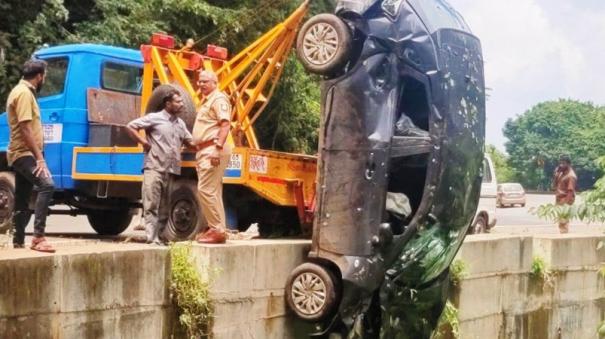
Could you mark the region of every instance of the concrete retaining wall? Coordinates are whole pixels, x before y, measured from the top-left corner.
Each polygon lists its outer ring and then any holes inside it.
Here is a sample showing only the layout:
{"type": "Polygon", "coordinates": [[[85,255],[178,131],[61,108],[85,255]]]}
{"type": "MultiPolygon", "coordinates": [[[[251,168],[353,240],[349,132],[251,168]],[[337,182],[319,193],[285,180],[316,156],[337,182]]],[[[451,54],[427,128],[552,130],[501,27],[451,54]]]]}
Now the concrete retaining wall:
{"type": "Polygon", "coordinates": [[[597,250],[600,241],[605,241],[604,237],[578,235],[529,237],[481,235],[468,237],[457,258],[467,263],[468,275],[462,282],[458,293],[453,298],[458,307],[462,338],[575,338],[597,338],[596,330],[605,313],[605,281],[597,272],[605,262],[605,250],[597,250]],[[553,282],[552,286],[530,275],[532,262],[535,255],[543,258],[552,272],[553,282]]]}
{"type": "MultiPolygon", "coordinates": [[[[0,338],[169,338],[175,325],[174,310],[170,303],[167,283],[170,263],[167,250],[144,245],[99,243],[93,245],[60,247],[57,255],[45,255],[26,250],[0,250],[0,338]]],[[[457,257],[466,263],[468,274],[452,298],[459,309],[462,338],[596,338],[596,327],[605,316],[605,281],[596,273],[605,259],[605,251],[596,249],[603,237],[570,235],[533,237],[482,235],[468,238],[457,257]],[[541,255],[556,273],[553,287],[544,287],[542,282],[529,276],[534,255],[541,255]]],[[[193,246],[193,255],[200,266],[220,268],[211,291],[216,311],[213,330],[214,338],[294,338],[296,333],[307,333],[304,325],[287,317],[284,302],[283,287],[290,271],[304,259],[309,241],[255,241],[232,241],[228,246],[193,246]]]]}

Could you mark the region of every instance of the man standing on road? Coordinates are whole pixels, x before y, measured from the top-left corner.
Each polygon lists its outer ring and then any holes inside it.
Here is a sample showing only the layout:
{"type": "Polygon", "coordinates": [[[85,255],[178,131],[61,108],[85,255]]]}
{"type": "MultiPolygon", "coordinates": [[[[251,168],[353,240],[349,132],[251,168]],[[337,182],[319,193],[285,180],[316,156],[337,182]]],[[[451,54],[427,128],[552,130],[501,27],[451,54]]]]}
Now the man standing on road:
{"type": "MultiPolygon", "coordinates": [[[[553,183],[556,196],[556,205],[572,205],[575,200],[575,194],[577,178],[575,172],[571,166],[571,161],[569,156],[565,155],[561,155],[559,161],[559,166],[555,169],[553,183]]],[[[565,219],[559,219],[559,227],[560,233],[568,233],[569,229],[569,220],[565,219]]]]}
{"type": "Polygon", "coordinates": [[[23,78],[10,92],[7,102],[8,123],[10,131],[10,139],[7,154],[8,165],[12,167],[15,173],[15,206],[12,220],[15,231],[13,239],[14,248],[24,248],[25,229],[31,217],[29,203],[33,188],[38,192],[35,204],[34,215],[34,237],[31,244],[31,249],[43,252],[55,252],[54,248],[44,239],[47,215],[54,188],[54,183],[42,153],[43,149],[43,133],[39,107],[35,96],[40,90],[45,80],[47,65],[45,61],[33,59],[25,62],[22,70],[23,78]]]}
{"type": "Polygon", "coordinates": [[[181,148],[183,144],[194,149],[192,137],[183,120],[177,117],[183,105],[183,100],[178,91],[174,89],[167,92],[162,99],[164,109],[160,112],[148,114],[132,121],[126,126],[129,136],[143,146],[145,153],[144,161],[142,193],[143,207],[143,216],[145,221],[147,233],[147,243],[152,243],[158,245],[162,243],[159,237],[166,226],[169,213],[169,189],[175,175],[180,175],[181,169],[181,148]],[[145,139],[137,132],[142,129],[147,133],[145,139]]]}
{"type": "Polygon", "coordinates": [[[198,111],[193,130],[193,134],[196,140],[200,140],[196,157],[197,163],[198,191],[204,215],[208,225],[206,232],[197,235],[196,240],[201,243],[212,243],[216,244],[225,243],[226,239],[226,219],[222,195],[222,180],[224,172],[230,158],[231,150],[230,145],[225,142],[230,131],[231,105],[227,95],[217,89],[218,82],[216,74],[210,71],[205,70],[200,72],[198,82],[201,92],[207,99],[198,111]]]}

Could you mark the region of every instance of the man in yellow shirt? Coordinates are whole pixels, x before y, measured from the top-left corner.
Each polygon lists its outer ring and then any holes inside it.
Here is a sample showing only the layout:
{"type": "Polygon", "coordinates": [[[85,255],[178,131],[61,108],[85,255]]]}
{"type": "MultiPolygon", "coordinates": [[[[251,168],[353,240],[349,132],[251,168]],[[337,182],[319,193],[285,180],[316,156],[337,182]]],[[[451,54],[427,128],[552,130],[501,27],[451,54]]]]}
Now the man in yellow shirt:
{"type": "Polygon", "coordinates": [[[15,248],[24,248],[25,228],[31,217],[29,202],[33,189],[38,192],[34,212],[34,236],[31,246],[33,250],[45,252],[55,252],[54,248],[44,238],[47,213],[54,189],[54,183],[42,153],[43,147],[43,134],[39,108],[35,95],[41,88],[45,80],[47,65],[45,61],[32,59],[26,62],[23,67],[23,79],[13,88],[8,97],[7,103],[8,123],[10,131],[10,139],[7,152],[7,161],[15,173],[15,203],[12,221],[15,230],[13,244],[15,248]]]}
{"type": "Polygon", "coordinates": [[[203,213],[207,221],[208,227],[206,232],[198,234],[196,240],[201,243],[226,243],[226,219],[222,195],[222,180],[224,172],[230,158],[231,148],[229,144],[225,143],[230,130],[231,106],[228,96],[217,89],[218,80],[215,73],[205,70],[200,72],[198,83],[200,89],[206,100],[199,110],[196,119],[192,132],[194,140],[198,140],[198,151],[196,155],[198,183],[198,191],[202,206],[203,213]]]}

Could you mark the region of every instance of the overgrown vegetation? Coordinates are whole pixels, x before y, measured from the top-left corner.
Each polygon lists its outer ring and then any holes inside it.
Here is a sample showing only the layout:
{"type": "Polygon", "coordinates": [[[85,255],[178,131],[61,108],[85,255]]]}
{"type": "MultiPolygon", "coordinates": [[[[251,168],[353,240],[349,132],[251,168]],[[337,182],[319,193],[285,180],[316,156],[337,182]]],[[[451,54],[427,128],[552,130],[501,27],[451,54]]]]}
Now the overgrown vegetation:
{"type": "Polygon", "coordinates": [[[554,273],[550,269],[546,262],[543,258],[538,256],[534,256],[532,262],[530,273],[530,276],[534,279],[541,281],[544,287],[554,288],[555,277],[554,273]]]}
{"type": "Polygon", "coordinates": [[[458,316],[459,310],[448,300],[445,306],[438,323],[438,326],[431,339],[448,339],[452,338],[459,339],[460,337],[460,325],[458,316]]]}
{"type": "Polygon", "coordinates": [[[599,339],[604,339],[605,337],[605,320],[602,320],[597,329],[597,333],[599,337],[599,339]]]}
{"type": "Polygon", "coordinates": [[[518,177],[520,177],[516,171],[510,166],[509,161],[509,157],[505,154],[492,145],[486,145],[486,153],[488,153],[493,162],[495,169],[498,184],[499,183],[514,182],[519,182],[518,177]]]}
{"type": "Polygon", "coordinates": [[[553,172],[558,163],[559,155],[563,153],[571,155],[574,168],[578,176],[578,188],[582,190],[590,188],[597,178],[601,176],[603,172],[595,163],[596,159],[605,154],[605,143],[602,142],[605,137],[605,107],[595,105],[590,102],[581,102],[573,100],[558,100],[545,102],[537,104],[521,115],[507,121],[503,130],[505,136],[509,140],[505,145],[509,158],[508,163],[516,173],[522,174],[517,177],[525,188],[534,189],[548,190],[553,172]]]}
{"type": "Polygon", "coordinates": [[[170,246],[171,270],[170,291],[172,300],[176,304],[177,308],[179,323],[182,327],[188,338],[195,339],[207,336],[211,327],[213,315],[213,308],[209,296],[210,277],[206,280],[202,280],[191,257],[191,244],[186,245],[178,244],[173,244],[170,246]]]}
{"type": "Polygon", "coordinates": [[[453,262],[450,266],[450,281],[452,286],[456,288],[459,288],[462,280],[467,276],[467,267],[465,262],[459,259],[457,259],[453,261],[453,262]]]}

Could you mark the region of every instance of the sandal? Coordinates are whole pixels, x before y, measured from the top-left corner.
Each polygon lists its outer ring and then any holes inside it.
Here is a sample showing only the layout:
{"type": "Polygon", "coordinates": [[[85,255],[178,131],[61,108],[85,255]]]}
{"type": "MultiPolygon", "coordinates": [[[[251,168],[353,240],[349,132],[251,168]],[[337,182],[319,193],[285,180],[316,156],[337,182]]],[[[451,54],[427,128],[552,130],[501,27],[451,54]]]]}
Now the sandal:
{"type": "Polygon", "coordinates": [[[51,244],[48,243],[44,237],[35,237],[32,241],[31,246],[30,248],[35,251],[43,252],[48,253],[54,253],[55,251],[51,244]]]}

